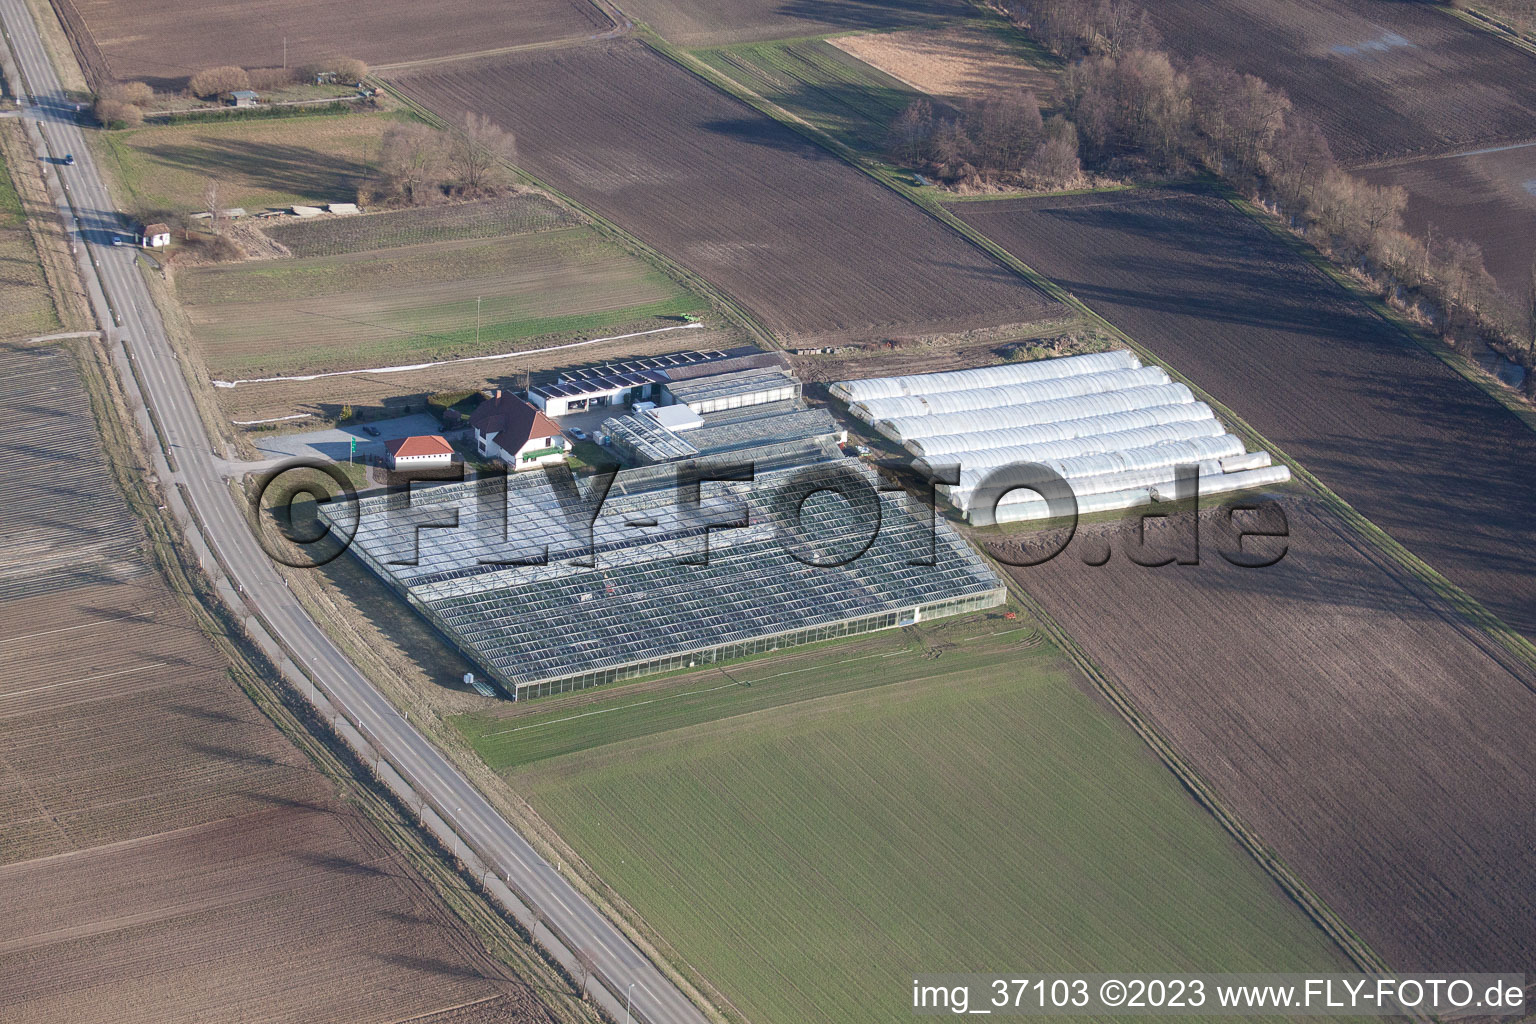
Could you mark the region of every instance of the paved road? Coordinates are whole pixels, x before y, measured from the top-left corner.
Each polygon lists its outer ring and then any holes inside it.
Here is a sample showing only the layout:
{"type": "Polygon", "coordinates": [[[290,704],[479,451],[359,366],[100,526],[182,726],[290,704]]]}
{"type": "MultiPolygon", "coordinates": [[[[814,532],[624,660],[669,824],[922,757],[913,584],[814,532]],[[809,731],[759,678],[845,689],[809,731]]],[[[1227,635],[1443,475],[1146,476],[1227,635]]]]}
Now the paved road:
{"type": "Polygon", "coordinates": [[[102,288],[93,298],[106,302],[121,320],[121,327],[107,329],[111,346],[126,338],[150,409],[154,411],[176,467],[161,470],[167,492],[182,487],[210,545],[233,578],[248,605],[311,678],[427,800],[451,818],[464,840],[534,905],[567,941],[590,957],[607,989],[598,996],[622,1020],[625,995],[632,993],[635,1018],[654,1024],[704,1024],[705,1016],[600,913],[527,843],[425,737],[404,719],[306,614],[261,550],[219,471],[222,460],[210,448],[190,390],[130,249],[113,248],[112,236],[129,230],[109,196],[23,0],[0,0],[0,18],[33,99],[24,112],[30,130],[41,120],[52,157],[74,153],[76,165],[46,164],[46,173],[60,176],[80,216],[82,264],[90,290],[97,292],[90,270],[98,271],[102,288]]]}

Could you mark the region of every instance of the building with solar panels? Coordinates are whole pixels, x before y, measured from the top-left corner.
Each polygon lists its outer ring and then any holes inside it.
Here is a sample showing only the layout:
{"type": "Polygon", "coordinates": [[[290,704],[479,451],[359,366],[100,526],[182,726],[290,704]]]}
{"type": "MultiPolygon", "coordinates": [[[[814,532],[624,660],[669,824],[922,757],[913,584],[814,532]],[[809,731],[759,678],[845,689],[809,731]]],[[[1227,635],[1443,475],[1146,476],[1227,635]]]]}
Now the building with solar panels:
{"type": "MultiPolygon", "coordinates": [[[[995,606],[1006,600],[1002,581],[948,525],[901,491],[879,492],[872,472],[857,461],[813,445],[777,466],[756,465],[752,480],[702,482],[694,491],[678,485],[678,462],[627,470],[617,474],[595,520],[547,473],[513,474],[360,500],[352,551],[476,662],[514,699],[541,696],[995,606]],[[453,522],[457,527],[422,527],[418,524],[453,522]]],[[[349,510],[329,515],[338,522],[350,520],[349,510]]],[[[696,461],[686,464],[695,473],[710,469],[696,461]]]]}

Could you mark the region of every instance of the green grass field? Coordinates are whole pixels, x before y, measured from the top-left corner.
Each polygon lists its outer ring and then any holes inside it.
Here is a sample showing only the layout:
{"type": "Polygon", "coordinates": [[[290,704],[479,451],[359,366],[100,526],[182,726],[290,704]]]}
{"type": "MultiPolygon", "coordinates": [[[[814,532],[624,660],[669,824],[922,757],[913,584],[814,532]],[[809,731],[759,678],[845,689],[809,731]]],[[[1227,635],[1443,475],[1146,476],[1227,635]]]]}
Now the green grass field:
{"type": "Polygon", "coordinates": [[[101,134],[104,154],[116,177],[138,208],[201,209],[208,180],[219,182],[221,206],[260,210],[270,207],[356,201],[358,187],[376,166],[383,132],[405,115],[394,113],[370,113],[150,127],[101,134]]]}
{"type": "Polygon", "coordinates": [[[332,256],[251,262],[193,269],[177,276],[177,292],[212,373],[238,376],[271,375],[453,358],[533,347],[529,339],[564,337],[586,332],[617,333],[657,326],[656,318],[703,311],[707,304],[655,269],[581,226],[492,239],[469,239],[388,249],[388,256],[365,250],[332,256]]]}
{"type": "Polygon", "coordinates": [[[1077,678],[1031,628],[994,614],[945,621],[731,663],[724,671],[696,672],[458,718],[455,725],[621,897],[754,1024],[889,1021],[906,1017],[911,974],[926,971],[1344,970],[1335,948],[1177,784],[1123,723],[1081,690],[1077,678]]]}
{"type": "Polygon", "coordinates": [[[848,146],[866,153],[883,150],[889,123],[919,95],[901,82],[819,39],[744,44],[694,51],[694,55],[721,73],[825,131],[848,146]]]}
{"type": "Polygon", "coordinates": [[[59,329],[59,321],[33,241],[28,229],[24,210],[5,163],[0,158],[0,339],[17,339],[50,333],[59,329]]]}

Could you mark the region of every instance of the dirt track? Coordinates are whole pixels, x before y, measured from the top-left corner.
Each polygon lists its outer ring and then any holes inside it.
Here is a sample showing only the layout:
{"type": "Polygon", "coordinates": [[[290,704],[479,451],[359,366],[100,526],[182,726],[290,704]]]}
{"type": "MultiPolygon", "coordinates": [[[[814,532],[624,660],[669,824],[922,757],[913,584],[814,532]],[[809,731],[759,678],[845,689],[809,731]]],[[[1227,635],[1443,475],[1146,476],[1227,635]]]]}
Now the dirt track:
{"type": "MultiPolygon", "coordinates": [[[[33,501],[31,542],[76,552],[72,571],[48,567],[49,587],[0,595],[0,906],[0,1013],[9,1022],[100,1020],[154,1022],[383,1022],[414,1019],[548,1021],[533,992],[499,965],[411,867],[249,700],[159,574],[129,548],[80,546],[71,531],[76,496],[58,489],[52,507],[33,501]]],[[[10,400],[21,380],[32,419],[8,423],[7,443],[25,451],[57,431],[49,416],[70,417],[69,438],[91,438],[91,414],[68,358],[57,350],[0,349],[0,376],[10,400]]],[[[96,518],[110,511],[133,532],[138,525],[98,464],[96,518]]],[[[29,555],[10,546],[0,552],[6,566],[29,555]]],[[[50,470],[12,462],[5,475],[50,470]]],[[[77,474],[60,462],[50,471],[57,477],[77,474]]]]}
{"type": "Polygon", "coordinates": [[[1290,537],[1287,556],[1271,568],[1237,569],[1218,556],[1216,531],[1207,519],[1200,565],[1147,568],[1131,564],[1120,545],[1102,569],[1084,565],[1082,552],[1102,546],[1107,527],[1085,528],[1066,553],[1040,567],[1015,569],[1014,575],[1114,679],[1230,808],[1397,971],[1536,969],[1536,848],[1530,841],[1528,798],[1536,789],[1536,766],[1519,753],[1521,740],[1536,733],[1536,675],[1503,665],[1499,648],[1443,618],[1433,598],[1386,570],[1324,510],[1294,499],[1287,503],[1290,537]]]}
{"type": "Polygon", "coordinates": [[[1526,635],[1536,634],[1536,432],[1313,269],[1265,229],[1215,197],[1156,190],[1050,199],[972,203],[955,207],[964,218],[1063,286],[1254,425],[1379,526],[1526,635]]]}
{"type": "Polygon", "coordinates": [[[528,52],[495,64],[424,70],[399,79],[405,90],[451,121],[468,108],[485,113],[517,133],[520,163],[743,301],[774,331],[789,338],[861,337],[963,330],[1042,319],[1058,308],[1020,278],[914,207],[807,140],[708,86],[637,42],[625,41],[528,52]]]}

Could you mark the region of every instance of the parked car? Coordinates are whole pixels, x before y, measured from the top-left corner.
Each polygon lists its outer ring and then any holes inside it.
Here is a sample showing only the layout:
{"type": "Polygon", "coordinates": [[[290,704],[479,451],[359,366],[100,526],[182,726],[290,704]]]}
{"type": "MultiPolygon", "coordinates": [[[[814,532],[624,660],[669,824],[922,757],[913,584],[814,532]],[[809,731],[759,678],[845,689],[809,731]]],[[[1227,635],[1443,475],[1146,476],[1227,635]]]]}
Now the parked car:
{"type": "Polygon", "coordinates": [[[588,440],[589,436],[582,428],[572,427],[566,431],[574,441],[580,442],[584,442],[588,440]]]}
{"type": "Polygon", "coordinates": [[[374,437],[380,437],[380,432],[377,428],[369,426],[371,427],[364,427],[363,430],[367,435],[374,437]]]}

